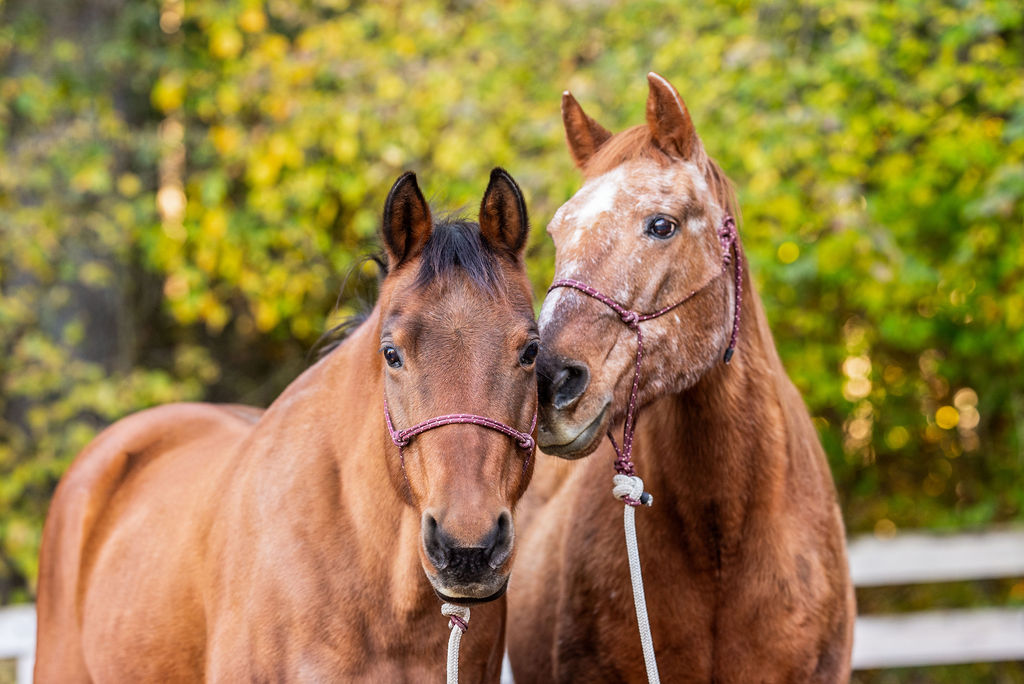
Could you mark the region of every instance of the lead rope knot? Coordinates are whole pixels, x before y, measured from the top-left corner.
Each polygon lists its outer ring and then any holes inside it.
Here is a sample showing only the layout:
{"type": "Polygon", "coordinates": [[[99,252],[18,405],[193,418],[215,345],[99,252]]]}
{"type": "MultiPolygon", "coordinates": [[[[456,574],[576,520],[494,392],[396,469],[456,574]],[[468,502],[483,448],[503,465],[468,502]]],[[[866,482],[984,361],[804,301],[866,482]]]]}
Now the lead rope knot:
{"type": "Polygon", "coordinates": [[[641,505],[651,506],[653,503],[653,496],[643,490],[643,482],[641,478],[634,475],[617,474],[613,476],[613,496],[617,499],[623,501],[626,505],[635,507],[641,505]]]}
{"type": "Polygon", "coordinates": [[[441,605],[441,613],[449,618],[449,626],[451,630],[448,644],[447,665],[447,684],[458,684],[459,648],[462,634],[468,630],[468,623],[470,619],[470,608],[446,602],[441,605]]]}
{"type": "Polygon", "coordinates": [[[640,477],[633,475],[615,474],[613,478],[613,496],[624,503],[624,528],[631,581],[641,643],[648,680],[652,684],[661,684],[657,667],[647,609],[635,527],[635,507],[642,504],[650,506],[653,502],[653,496],[643,491],[643,482],[640,477]]]}

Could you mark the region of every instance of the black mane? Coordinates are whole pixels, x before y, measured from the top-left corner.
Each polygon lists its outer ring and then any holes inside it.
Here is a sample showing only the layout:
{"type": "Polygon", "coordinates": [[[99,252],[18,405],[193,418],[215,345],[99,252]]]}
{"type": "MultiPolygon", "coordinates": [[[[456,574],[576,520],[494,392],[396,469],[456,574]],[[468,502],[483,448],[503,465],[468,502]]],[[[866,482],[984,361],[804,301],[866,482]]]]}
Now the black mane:
{"type": "MultiPolygon", "coordinates": [[[[421,288],[461,267],[473,283],[486,291],[493,292],[500,280],[500,268],[497,256],[483,240],[477,223],[461,218],[445,217],[435,222],[431,235],[423,249],[414,287],[421,288]]],[[[379,274],[377,284],[387,275],[387,262],[383,252],[360,259],[352,265],[339,294],[335,310],[343,299],[356,299],[361,305],[358,312],[344,319],[321,335],[310,351],[310,357],[318,361],[331,352],[366,319],[372,309],[376,294],[367,293],[368,288],[357,273],[364,262],[370,261],[377,265],[379,274]],[[350,284],[355,291],[345,296],[350,284]]]]}
{"type": "Polygon", "coordinates": [[[431,234],[420,256],[421,261],[414,286],[418,288],[426,286],[439,277],[447,274],[459,267],[463,270],[473,283],[485,290],[492,291],[500,280],[500,269],[497,256],[483,240],[477,223],[459,218],[443,218],[435,223],[431,234]]]}

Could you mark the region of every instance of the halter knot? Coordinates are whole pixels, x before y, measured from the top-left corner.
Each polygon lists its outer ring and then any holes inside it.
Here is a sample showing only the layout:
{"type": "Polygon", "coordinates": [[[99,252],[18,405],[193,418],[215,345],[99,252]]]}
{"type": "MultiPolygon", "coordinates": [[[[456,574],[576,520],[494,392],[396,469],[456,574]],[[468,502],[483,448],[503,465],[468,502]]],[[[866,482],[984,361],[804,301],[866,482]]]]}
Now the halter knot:
{"type": "Polygon", "coordinates": [[[441,609],[441,613],[445,616],[449,617],[449,627],[453,629],[457,626],[463,634],[468,630],[468,622],[470,618],[470,609],[469,607],[448,603],[443,603],[441,609]]]}
{"type": "Polygon", "coordinates": [[[624,324],[625,324],[632,329],[636,329],[640,321],[640,315],[638,312],[631,310],[627,310],[620,313],[620,317],[624,324]]]}
{"type": "Polygon", "coordinates": [[[653,496],[644,491],[644,485],[642,479],[635,475],[617,474],[613,476],[613,496],[617,499],[622,501],[626,504],[634,507],[642,505],[651,506],[653,503],[653,496]]]}

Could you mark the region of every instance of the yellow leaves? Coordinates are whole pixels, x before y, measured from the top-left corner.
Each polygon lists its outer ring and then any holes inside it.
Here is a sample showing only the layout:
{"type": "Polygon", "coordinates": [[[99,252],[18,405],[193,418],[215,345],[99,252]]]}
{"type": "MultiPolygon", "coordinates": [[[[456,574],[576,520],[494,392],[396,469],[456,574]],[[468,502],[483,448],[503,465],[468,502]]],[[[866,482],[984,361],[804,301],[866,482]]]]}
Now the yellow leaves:
{"type": "Polygon", "coordinates": [[[403,80],[393,73],[385,73],[380,76],[376,83],[376,90],[377,96],[385,100],[393,100],[398,99],[408,91],[403,80]]]}
{"type": "Polygon", "coordinates": [[[248,7],[239,15],[238,22],[239,27],[244,31],[248,33],[258,33],[264,31],[267,26],[267,20],[265,14],[257,7],[248,7]]]}
{"type": "Polygon", "coordinates": [[[227,234],[228,226],[228,218],[227,213],[223,207],[213,207],[205,213],[200,224],[202,233],[202,239],[214,242],[218,241],[227,234]]]}
{"type": "Polygon", "coordinates": [[[236,84],[232,83],[224,83],[217,88],[215,98],[216,104],[220,114],[223,116],[231,116],[237,113],[240,109],[242,105],[242,96],[236,84]]]}
{"type": "Polygon", "coordinates": [[[227,25],[217,25],[211,30],[209,40],[209,46],[210,54],[215,57],[223,60],[235,58],[241,53],[244,47],[244,41],[242,36],[234,27],[227,25]]]}
{"type": "Polygon", "coordinates": [[[185,94],[185,80],[181,73],[176,71],[171,71],[159,77],[151,92],[151,103],[159,110],[163,112],[170,112],[178,109],[183,105],[185,94]]]}
{"type": "Polygon", "coordinates": [[[138,176],[132,173],[124,173],[119,176],[117,180],[117,191],[123,196],[127,198],[135,197],[142,190],[142,183],[138,176]]]}
{"type": "Polygon", "coordinates": [[[212,143],[219,154],[223,157],[231,157],[240,147],[243,141],[243,135],[237,127],[229,125],[216,125],[211,127],[208,134],[212,143]]]}
{"type": "Polygon", "coordinates": [[[789,241],[785,241],[777,248],[777,257],[780,262],[784,264],[790,264],[796,261],[800,254],[800,250],[796,243],[789,241]]]}
{"type": "Polygon", "coordinates": [[[276,326],[280,318],[274,302],[262,299],[256,302],[254,316],[257,329],[261,332],[268,332],[276,326]]]}
{"type": "Polygon", "coordinates": [[[221,332],[230,318],[230,310],[210,291],[206,291],[200,297],[198,307],[198,312],[199,316],[205,323],[207,329],[210,333],[215,335],[221,332]]]}
{"type": "Polygon", "coordinates": [[[360,149],[358,139],[353,135],[347,135],[341,134],[336,137],[331,146],[332,153],[337,161],[343,164],[350,163],[356,159],[360,149]]]}
{"type": "Polygon", "coordinates": [[[416,54],[417,47],[415,41],[407,34],[402,33],[397,35],[396,35],[392,43],[394,51],[399,55],[405,57],[410,57],[416,54]]]}
{"type": "Polygon", "coordinates": [[[111,179],[107,167],[106,159],[102,157],[97,157],[90,160],[77,170],[72,177],[70,183],[72,188],[79,192],[89,192],[100,194],[108,192],[111,187],[111,179]]]}
{"type": "Polygon", "coordinates": [[[959,419],[959,413],[955,407],[946,405],[941,407],[936,411],[935,418],[936,425],[945,430],[950,430],[957,426],[959,419]]]}

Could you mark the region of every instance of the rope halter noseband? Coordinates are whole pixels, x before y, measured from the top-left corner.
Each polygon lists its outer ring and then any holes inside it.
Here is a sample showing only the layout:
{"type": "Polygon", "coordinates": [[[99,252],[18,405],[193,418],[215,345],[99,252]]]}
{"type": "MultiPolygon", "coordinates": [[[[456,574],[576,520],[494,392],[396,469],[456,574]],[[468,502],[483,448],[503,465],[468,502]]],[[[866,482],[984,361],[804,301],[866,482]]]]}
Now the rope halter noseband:
{"type": "MultiPolygon", "coordinates": [[[[407,480],[404,458],[404,447],[408,445],[414,437],[435,428],[453,424],[472,424],[500,432],[514,439],[519,447],[527,452],[523,467],[524,474],[527,469],[536,445],[532,435],[537,425],[537,412],[536,407],[528,432],[523,432],[497,420],[483,416],[462,413],[437,416],[423,421],[409,428],[399,430],[395,429],[385,393],[384,400],[384,412],[387,428],[392,441],[398,449],[403,473],[407,480]]],[[[446,684],[458,684],[458,668],[459,650],[462,634],[467,631],[470,617],[470,608],[446,602],[441,607],[442,615],[449,617],[450,632],[446,668],[446,684]]]]}
{"type": "Polygon", "coordinates": [[[637,410],[637,397],[643,354],[643,336],[640,323],[659,317],[681,306],[708,287],[734,263],[734,306],[731,336],[722,360],[727,364],[731,361],[737,343],[742,299],[742,255],[734,217],[727,214],[724,218],[718,236],[722,251],[721,271],[675,303],[650,313],[641,313],[627,308],[607,295],[580,281],[573,279],[560,279],[554,281],[548,291],[563,287],[575,289],[603,303],[614,311],[625,325],[637,335],[637,348],[634,375],[623,430],[621,448],[609,428],[607,435],[616,454],[615,466],[616,474],[613,479],[613,495],[624,503],[624,526],[631,580],[644,660],[649,682],[656,683],[660,681],[656,663],[647,611],[635,529],[634,508],[641,505],[651,506],[654,497],[643,489],[643,482],[637,475],[632,459],[633,442],[637,410]]]}

